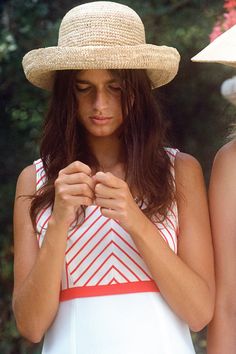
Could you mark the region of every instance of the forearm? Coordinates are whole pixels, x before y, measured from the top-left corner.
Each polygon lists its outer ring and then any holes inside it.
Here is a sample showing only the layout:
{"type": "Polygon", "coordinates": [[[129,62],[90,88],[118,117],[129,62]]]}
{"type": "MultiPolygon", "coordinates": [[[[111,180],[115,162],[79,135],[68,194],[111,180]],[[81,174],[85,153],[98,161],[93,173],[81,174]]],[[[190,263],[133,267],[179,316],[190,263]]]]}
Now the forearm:
{"type": "Polygon", "coordinates": [[[214,303],[212,294],[206,282],[194,271],[177,256],[169,247],[163,239],[155,225],[148,220],[144,228],[140,228],[132,233],[133,239],[159,288],[161,293],[167,302],[177,314],[181,318],[187,323],[193,331],[199,331],[209,322],[212,316],[214,303]]]}
{"type": "Polygon", "coordinates": [[[18,328],[22,335],[34,342],[40,341],[45,332],[50,325],[56,313],[59,302],[59,296],[62,270],[63,266],[66,246],[67,227],[64,225],[60,225],[51,219],[49,223],[42,247],[39,251],[36,261],[31,271],[17,292],[13,297],[13,308],[18,328]]]}
{"type": "Polygon", "coordinates": [[[222,303],[218,306],[217,304],[214,317],[212,321],[209,325],[207,338],[208,336],[207,354],[220,354],[224,353],[231,354],[236,354],[236,338],[235,334],[236,324],[236,307],[235,309],[232,307],[230,308],[226,306],[222,306],[222,303]]]}

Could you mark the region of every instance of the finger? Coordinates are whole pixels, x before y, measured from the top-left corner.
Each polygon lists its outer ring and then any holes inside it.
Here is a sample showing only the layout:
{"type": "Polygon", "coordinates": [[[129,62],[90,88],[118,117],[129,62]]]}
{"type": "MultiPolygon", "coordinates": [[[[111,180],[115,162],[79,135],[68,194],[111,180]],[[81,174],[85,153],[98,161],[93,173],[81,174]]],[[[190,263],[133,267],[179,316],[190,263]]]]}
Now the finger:
{"type": "Polygon", "coordinates": [[[95,198],[94,203],[99,206],[103,208],[111,209],[116,210],[117,208],[117,201],[116,201],[113,199],[99,198],[95,198]]]}
{"type": "Polygon", "coordinates": [[[94,199],[94,191],[86,184],[75,184],[73,185],[66,185],[62,187],[61,188],[59,192],[61,194],[73,196],[81,196],[88,197],[92,199],[94,199]]]}
{"type": "Polygon", "coordinates": [[[92,171],[90,167],[82,162],[77,160],[73,162],[64,168],[65,169],[60,170],[59,174],[70,174],[78,172],[82,172],[88,175],[91,175],[92,171]]]}
{"type": "Polygon", "coordinates": [[[65,200],[69,205],[74,206],[82,206],[80,205],[88,206],[93,205],[93,199],[90,198],[85,196],[72,196],[67,195],[65,199],[65,200]]]}
{"type": "Polygon", "coordinates": [[[86,174],[82,172],[78,173],[75,173],[67,175],[68,174],[61,175],[61,181],[69,185],[85,183],[93,190],[94,190],[96,183],[94,179],[86,174]]]}
{"type": "Polygon", "coordinates": [[[101,183],[97,183],[95,186],[94,190],[95,194],[96,197],[109,198],[114,198],[114,199],[119,197],[119,189],[115,188],[112,188],[105,185],[101,183]]]}
{"type": "Polygon", "coordinates": [[[101,214],[106,217],[112,219],[113,219],[117,222],[119,223],[119,215],[117,211],[111,209],[101,208],[100,207],[101,214]]]}
{"type": "Polygon", "coordinates": [[[114,188],[122,188],[126,183],[121,179],[113,175],[113,174],[109,172],[105,173],[100,171],[95,174],[95,179],[97,183],[101,183],[109,187],[114,188]]]}

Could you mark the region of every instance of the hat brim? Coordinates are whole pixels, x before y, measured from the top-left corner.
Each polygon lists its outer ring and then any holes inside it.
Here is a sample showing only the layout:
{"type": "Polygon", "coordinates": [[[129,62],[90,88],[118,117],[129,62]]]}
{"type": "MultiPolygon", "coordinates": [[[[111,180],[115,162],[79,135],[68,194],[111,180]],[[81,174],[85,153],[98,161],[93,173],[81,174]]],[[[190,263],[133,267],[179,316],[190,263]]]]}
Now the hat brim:
{"type": "Polygon", "coordinates": [[[164,85],[171,81],[176,75],[178,71],[180,56],[178,52],[175,48],[164,46],[158,46],[150,44],[132,46],[95,46],[73,47],[63,47],[57,46],[32,50],[25,55],[22,62],[25,74],[28,80],[36,86],[48,90],[52,90],[55,72],[59,70],[74,70],[97,69],[146,69],[154,88],[164,85]]]}
{"type": "Polygon", "coordinates": [[[230,66],[236,67],[236,40],[235,42],[236,34],[236,26],[233,27],[218,37],[211,43],[191,59],[194,62],[205,62],[212,63],[210,62],[224,64],[230,66]]]}

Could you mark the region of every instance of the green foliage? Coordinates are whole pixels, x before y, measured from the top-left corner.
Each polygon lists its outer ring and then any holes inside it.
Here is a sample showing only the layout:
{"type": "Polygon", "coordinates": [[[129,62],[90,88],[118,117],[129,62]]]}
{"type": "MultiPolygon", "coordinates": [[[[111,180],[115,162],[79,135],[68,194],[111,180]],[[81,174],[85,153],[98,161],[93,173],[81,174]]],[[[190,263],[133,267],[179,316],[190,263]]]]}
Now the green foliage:
{"type": "MultiPolygon", "coordinates": [[[[21,61],[24,54],[31,49],[47,46],[56,45],[59,23],[64,14],[72,7],[81,3],[77,1],[68,1],[58,0],[54,2],[43,0],[10,0],[0,3],[0,21],[1,25],[0,38],[0,103],[1,107],[0,134],[1,163],[0,178],[1,183],[0,190],[1,227],[0,236],[0,263],[1,269],[0,276],[1,286],[0,309],[0,354],[13,354],[40,353],[40,346],[31,345],[20,337],[16,329],[11,309],[13,247],[12,246],[12,212],[15,187],[17,176],[22,169],[38,157],[38,141],[48,94],[30,85],[25,79],[21,65],[21,61]]],[[[223,1],[171,0],[127,0],[122,2],[134,8],[141,16],[145,24],[147,35],[147,42],[155,44],[163,44],[177,47],[182,57],[178,76],[173,82],[159,90],[165,108],[166,114],[173,131],[173,139],[177,147],[198,157],[203,166],[205,175],[208,181],[211,164],[216,150],[223,144],[233,118],[235,111],[220,95],[219,89],[222,82],[233,74],[233,70],[216,64],[209,65],[192,63],[189,59],[209,42],[209,35],[216,20],[223,8],[223,1]]],[[[199,334],[193,334],[197,354],[205,354],[206,338],[204,331],[199,334]]]]}

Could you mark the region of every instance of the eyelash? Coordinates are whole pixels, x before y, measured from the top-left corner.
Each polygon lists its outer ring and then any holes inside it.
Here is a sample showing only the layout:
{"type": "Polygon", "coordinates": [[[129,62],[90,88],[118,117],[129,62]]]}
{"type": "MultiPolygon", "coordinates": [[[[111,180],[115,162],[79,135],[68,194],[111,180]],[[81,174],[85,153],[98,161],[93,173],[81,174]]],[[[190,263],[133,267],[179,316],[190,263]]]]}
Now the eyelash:
{"type": "Polygon", "coordinates": [[[77,91],[81,92],[85,92],[89,90],[91,88],[87,87],[89,88],[82,88],[76,87],[77,91]]]}
{"type": "Polygon", "coordinates": [[[121,87],[117,86],[119,87],[115,87],[111,86],[109,88],[113,90],[119,91],[117,90],[121,91],[121,87]]]}
{"type": "MultiPolygon", "coordinates": [[[[89,91],[91,87],[83,88],[76,87],[77,91],[80,92],[85,92],[89,91]]],[[[109,86],[109,89],[116,91],[121,91],[121,87],[118,86],[118,87],[109,86]]]]}

